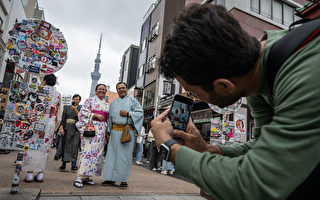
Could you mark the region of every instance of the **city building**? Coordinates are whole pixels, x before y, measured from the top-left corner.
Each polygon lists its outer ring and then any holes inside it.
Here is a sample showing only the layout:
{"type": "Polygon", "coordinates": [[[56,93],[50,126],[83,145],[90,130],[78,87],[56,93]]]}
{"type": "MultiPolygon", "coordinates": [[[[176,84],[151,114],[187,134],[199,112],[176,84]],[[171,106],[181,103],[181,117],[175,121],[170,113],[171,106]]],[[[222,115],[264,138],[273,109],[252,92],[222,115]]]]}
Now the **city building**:
{"type": "Polygon", "coordinates": [[[63,106],[67,105],[71,105],[72,101],[72,95],[68,94],[62,94],[62,95],[61,99],[62,97],[61,101],[62,99],[62,104],[63,106]]]}
{"type": "Polygon", "coordinates": [[[95,71],[91,72],[91,78],[92,80],[90,92],[90,97],[93,97],[95,94],[95,87],[96,87],[99,80],[101,76],[101,73],[99,73],[100,64],[101,62],[100,55],[101,55],[100,53],[102,37],[102,33],[100,37],[99,47],[96,59],[95,58],[95,63],[94,70],[95,71]]]}
{"type": "Polygon", "coordinates": [[[131,87],[132,89],[135,87],[136,81],[136,77],[138,65],[139,53],[139,47],[135,45],[131,44],[128,48],[124,53],[122,57],[122,61],[120,65],[120,73],[119,82],[125,82],[127,85],[129,90],[131,87]]]}
{"type": "Polygon", "coordinates": [[[138,68],[136,78],[136,87],[134,97],[138,100],[141,105],[143,105],[142,96],[143,98],[143,93],[145,82],[145,78],[146,74],[145,72],[147,64],[148,53],[149,45],[149,41],[148,39],[150,30],[151,14],[156,4],[152,3],[150,7],[146,13],[143,18],[143,23],[141,29],[140,40],[139,57],[138,68]]]}
{"type": "MultiPolygon", "coordinates": [[[[161,75],[159,71],[159,60],[163,47],[164,42],[170,31],[170,27],[172,24],[173,17],[181,10],[185,7],[185,0],[169,1],[171,0],[161,0],[155,2],[148,11],[144,19],[145,20],[143,24],[140,43],[141,48],[145,50],[140,52],[140,56],[143,60],[139,61],[139,78],[144,77],[143,81],[139,81],[139,88],[144,81],[143,87],[143,93],[142,104],[144,111],[145,119],[149,120],[158,115],[161,109],[160,104],[161,98],[164,98],[179,93],[180,85],[176,80],[168,80],[161,75]]],[[[141,93],[139,90],[137,94],[141,93]]]]}

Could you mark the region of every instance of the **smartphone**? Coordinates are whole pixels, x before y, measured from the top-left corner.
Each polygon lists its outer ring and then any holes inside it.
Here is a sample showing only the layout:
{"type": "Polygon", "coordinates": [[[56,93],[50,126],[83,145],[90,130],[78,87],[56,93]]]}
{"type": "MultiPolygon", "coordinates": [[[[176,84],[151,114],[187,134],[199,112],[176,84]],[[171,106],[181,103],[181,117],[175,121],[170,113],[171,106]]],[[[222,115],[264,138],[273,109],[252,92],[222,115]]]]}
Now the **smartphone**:
{"type": "Polygon", "coordinates": [[[75,106],[75,102],[71,102],[73,103],[70,105],[75,106]]]}
{"type": "MultiPolygon", "coordinates": [[[[182,95],[176,94],[173,99],[168,117],[174,129],[178,129],[181,130],[186,131],[186,130],[191,112],[192,111],[193,103],[194,101],[190,98],[182,95]]],[[[174,139],[180,139],[181,141],[181,138],[174,137],[174,139]]]]}

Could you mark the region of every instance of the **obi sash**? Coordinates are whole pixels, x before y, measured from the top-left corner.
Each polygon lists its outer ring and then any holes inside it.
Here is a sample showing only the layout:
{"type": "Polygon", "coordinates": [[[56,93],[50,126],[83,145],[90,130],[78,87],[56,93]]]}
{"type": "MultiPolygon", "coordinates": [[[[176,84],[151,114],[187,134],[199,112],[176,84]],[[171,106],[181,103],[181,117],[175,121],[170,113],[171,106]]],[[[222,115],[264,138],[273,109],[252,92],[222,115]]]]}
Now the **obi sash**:
{"type": "MultiPolygon", "coordinates": [[[[104,116],[104,122],[107,122],[108,113],[103,111],[93,110],[92,113],[99,114],[103,116],[104,116]]],[[[95,118],[96,119],[92,119],[95,121],[99,121],[99,120],[95,118]]]]}

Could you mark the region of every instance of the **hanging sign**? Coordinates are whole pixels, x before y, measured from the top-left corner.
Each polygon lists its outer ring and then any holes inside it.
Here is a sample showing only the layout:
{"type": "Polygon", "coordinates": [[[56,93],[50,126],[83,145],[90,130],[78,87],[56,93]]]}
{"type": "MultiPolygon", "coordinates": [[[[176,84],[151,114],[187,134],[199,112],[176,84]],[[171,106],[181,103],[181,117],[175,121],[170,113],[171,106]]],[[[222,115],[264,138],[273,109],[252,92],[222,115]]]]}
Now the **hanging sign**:
{"type": "Polygon", "coordinates": [[[67,44],[65,39],[63,35],[59,30],[49,23],[43,20],[33,19],[28,19],[14,25],[13,29],[9,31],[8,46],[9,55],[15,64],[19,67],[25,71],[41,74],[50,74],[55,72],[61,69],[65,63],[67,59],[67,44]]]}

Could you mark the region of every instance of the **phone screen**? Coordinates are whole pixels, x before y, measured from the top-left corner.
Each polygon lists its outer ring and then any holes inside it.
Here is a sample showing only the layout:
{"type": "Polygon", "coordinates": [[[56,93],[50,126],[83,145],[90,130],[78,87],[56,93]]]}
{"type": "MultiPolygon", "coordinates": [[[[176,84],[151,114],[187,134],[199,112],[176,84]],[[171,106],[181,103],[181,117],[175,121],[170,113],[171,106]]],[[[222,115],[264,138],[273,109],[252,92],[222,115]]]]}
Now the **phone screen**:
{"type": "Polygon", "coordinates": [[[190,98],[180,95],[175,95],[174,99],[172,103],[169,115],[169,118],[171,122],[174,129],[177,129],[185,131],[187,127],[189,118],[191,113],[193,104],[193,100],[190,98]]]}

